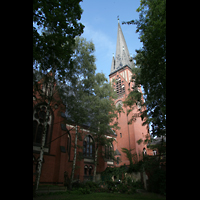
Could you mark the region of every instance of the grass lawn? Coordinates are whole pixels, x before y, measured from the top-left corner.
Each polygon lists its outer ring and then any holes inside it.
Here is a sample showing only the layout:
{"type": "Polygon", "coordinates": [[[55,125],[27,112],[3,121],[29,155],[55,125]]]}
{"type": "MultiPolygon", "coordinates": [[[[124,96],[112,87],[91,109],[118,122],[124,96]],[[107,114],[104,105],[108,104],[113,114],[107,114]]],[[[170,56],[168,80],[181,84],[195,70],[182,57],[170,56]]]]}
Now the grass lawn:
{"type": "Polygon", "coordinates": [[[38,198],[33,198],[33,200],[50,200],[48,199],[57,200],[103,200],[101,199],[106,200],[166,200],[166,197],[163,197],[157,194],[151,193],[132,194],[132,195],[116,193],[99,193],[85,194],[79,195],[81,194],[70,194],[65,193],[61,194],[52,194],[48,195],[48,194],[40,196],[36,197],[38,198]]]}

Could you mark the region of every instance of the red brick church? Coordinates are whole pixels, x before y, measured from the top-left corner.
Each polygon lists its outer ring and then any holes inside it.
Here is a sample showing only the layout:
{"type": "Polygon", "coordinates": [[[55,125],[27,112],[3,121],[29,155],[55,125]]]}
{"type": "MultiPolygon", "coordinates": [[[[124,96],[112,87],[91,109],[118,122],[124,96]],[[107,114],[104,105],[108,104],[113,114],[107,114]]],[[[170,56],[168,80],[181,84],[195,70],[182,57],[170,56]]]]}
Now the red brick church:
{"type": "MultiPolygon", "coordinates": [[[[118,167],[125,164],[129,166],[129,161],[124,153],[122,153],[121,148],[134,149],[133,153],[137,153],[138,161],[142,158],[142,153],[148,153],[147,146],[142,143],[138,145],[137,140],[145,138],[145,135],[149,135],[149,131],[148,126],[142,126],[142,121],[140,117],[137,117],[133,123],[128,125],[128,122],[133,114],[138,114],[137,108],[127,117],[127,111],[122,102],[123,102],[129,93],[129,88],[134,84],[131,80],[131,74],[132,76],[131,68],[134,67],[134,63],[130,61],[131,58],[121,28],[119,21],[118,23],[117,42],[115,59],[113,55],[109,78],[112,83],[113,78],[116,80],[113,86],[116,91],[118,96],[115,100],[116,107],[121,104],[125,113],[120,113],[118,121],[121,129],[106,136],[115,138],[116,142],[114,141],[111,147],[103,146],[99,146],[99,151],[97,169],[97,175],[104,171],[108,167],[118,167]],[[114,150],[114,154],[116,159],[116,162],[111,159],[109,151],[114,150]]],[[[65,119],[65,105],[51,105],[52,109],[48,121],[46,139],[44,151],[44,155],[40,180],[40,183],[49,184],[63,184],[64,180],[64,172],[67,172],[68,176],[70,177],[72,169],[72,165],[74,154],[73,142],[75,137],[75,124],[69,123],[63,123],[63,119],[65,119]]],[[[77,127],[83,140],[78,140],[78,145],[84,147],[78,149],[77,156],[82,151],[83,159],[76,159],[76,167],[73,179],[86,180],[93,175],[94,165],[94,148],[91,143],[93,139],[88,129],[88,125],[82,125],[77,127]]],[[[41,98],[37,94],[33,96],[33,184],[35,181],[35,177],[37,165],[37,160],[39,157],[41,141],[41,137],[43,128],[43,122],[46,112],[46,105],[41,101],[37,101],[41,98]]],[[[52,92],[47,86],[45,92],[50,93],[52,92]]],[[[58,94],[55,98],[59,99],[58,94]]]]}

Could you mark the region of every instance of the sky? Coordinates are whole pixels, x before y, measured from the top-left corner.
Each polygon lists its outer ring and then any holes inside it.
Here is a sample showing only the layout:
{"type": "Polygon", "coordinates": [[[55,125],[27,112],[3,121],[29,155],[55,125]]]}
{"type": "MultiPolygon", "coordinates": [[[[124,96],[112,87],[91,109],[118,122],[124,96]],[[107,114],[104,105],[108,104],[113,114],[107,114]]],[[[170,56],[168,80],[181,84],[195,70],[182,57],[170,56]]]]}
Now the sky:
{"type": "Polygon", "coordinates": [[[136,55],[135,50],[142,48],[142,44],[139,39],[139,35],[136,31],[136,25],[122,25],[122,21],[129,21],[135,19],[139,19],[139,13],[135,11],[140,5],[140,0],[83,0],[80,5],[83,11],[80,22],[85,26],[84,33],[80,36],[86,38],[87,41],[92,41],[95,46],[95,52],[94,54],[96,58],[96,62],[95,63],[97,68],[96,73],[100,72],[104,73],[106,77],[109,81],[109,76],[110,72],[113,53],[115,55],[117,39],[117,33],[118,23],[117,16],[119,16],[119,20],[128,48],[130,55],[136,55]]]}

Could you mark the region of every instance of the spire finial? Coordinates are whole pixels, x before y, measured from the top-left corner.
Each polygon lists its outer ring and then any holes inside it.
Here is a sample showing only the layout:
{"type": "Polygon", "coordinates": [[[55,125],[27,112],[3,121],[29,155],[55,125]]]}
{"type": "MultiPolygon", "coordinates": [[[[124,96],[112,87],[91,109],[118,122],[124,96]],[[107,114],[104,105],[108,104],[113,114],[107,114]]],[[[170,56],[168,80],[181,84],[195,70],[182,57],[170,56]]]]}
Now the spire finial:
{"type": "Polygon", "coordinates": [[[118,22],[119,24],[119,15],[117,16],[118,22]]]}

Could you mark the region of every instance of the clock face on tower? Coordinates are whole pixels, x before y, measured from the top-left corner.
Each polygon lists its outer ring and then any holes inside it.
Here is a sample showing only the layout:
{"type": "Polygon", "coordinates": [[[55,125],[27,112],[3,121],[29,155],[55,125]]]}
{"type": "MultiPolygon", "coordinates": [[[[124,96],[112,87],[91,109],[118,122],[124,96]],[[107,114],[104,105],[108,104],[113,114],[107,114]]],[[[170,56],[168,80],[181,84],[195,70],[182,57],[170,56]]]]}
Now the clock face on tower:
{"type": "Polygon", "coordinates": [[[121,100],[119,100],[116,104],[116,108],[119,106],[121,106],[122,108],[123,104],[121,100]]]}

